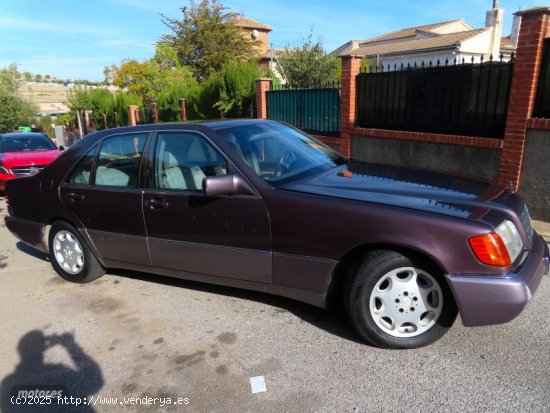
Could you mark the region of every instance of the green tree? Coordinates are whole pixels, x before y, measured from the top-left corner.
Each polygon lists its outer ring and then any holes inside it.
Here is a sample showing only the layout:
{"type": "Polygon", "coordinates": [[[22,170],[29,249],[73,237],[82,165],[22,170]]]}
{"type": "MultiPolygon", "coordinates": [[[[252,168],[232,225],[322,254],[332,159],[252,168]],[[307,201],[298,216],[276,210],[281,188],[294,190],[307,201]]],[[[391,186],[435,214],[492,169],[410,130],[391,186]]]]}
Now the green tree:
{"type": "Polygon", "coordinates": [[[31,104],[23,100],[19,91],[22,81],[16,64],[11,64],[6,68],[0,69],[0,131],[9,131],[18,126],[31,124],[36,108],[31,104]]]}
{"type": "Polygon", "coordinates": [[[290,85],[296,87],[307,87],[328,86],[334,84],[338,79],[338,58],[334,55],[326,53],[321,40],[312,41],[312,31],[310,33],[301,46],[292,48],[286,47],[286,50],[278,57],[278,61],[282,68],[290,85]]]}
{"type": "Polygon", "coordinates": [[[147,102],[158,98],[161,93],[169,88],[176,83],[185,82],[195,82],[190,71],[187,67],[181,65],[175,51],[169,46],[165,44],[157,45],[155,56],[151,59],[141,62],[134,60],[125,60],[118,66],[114,65],[109,68],[105,68],[104,72],[107,82],[141,96],[142,100],[147,102]]]}
{"type": "Polygon", "coordinates": [[[226,12],[227,8],[216,0],[203,0],[197,3],[190,0],[190,7],[182,8],[183,18],[179,20],[162,15],[162,21],[173,33],[161,36],[161,42],[169,45],[175,50],[182,65],[189,67],[197,80],[201,81],[206,79],[215,72],[219,72],[226,63],[233,61],[247,61],[256,56],[258,51],[254,48],[259,42],[246,39],[242,34],[241,29],[234,24],[234,20],[239,16],[233,12],[226,12]]]}
{"type": "Polygon", "coordinates": [[[36,80],[39,81],[42,79],[42,75],[40,74],[36,74],[35,77],[36,80]]]}

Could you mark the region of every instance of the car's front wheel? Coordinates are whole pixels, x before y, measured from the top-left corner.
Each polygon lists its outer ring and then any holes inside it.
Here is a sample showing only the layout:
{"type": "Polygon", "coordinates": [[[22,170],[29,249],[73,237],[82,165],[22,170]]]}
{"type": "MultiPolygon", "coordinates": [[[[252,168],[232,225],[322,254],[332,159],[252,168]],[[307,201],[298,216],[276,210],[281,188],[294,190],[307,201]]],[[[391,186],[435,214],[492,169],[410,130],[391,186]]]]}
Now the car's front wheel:
{"type": "Polygon", "coordinates": [[[72,282],[81,283],[86,283],[98,278],[105,273],[105,271],[80,235],[76,229],[66,222],[58,221],[53,224],[50,230],[49,237],[49,250],[50,260],[55,270],[65,279],[72,282]]]}
{"type": "Polygon", "coordinates": [[[452,295],[439,270],[422,259],[387,250],[379,250],[368,253],[348,277],[345,287],[344,296],[347,313],[354,327],[369,343],[382,348],[415,348],[429,345],[444,335],[456,318],[457,310],[452,295]]]}

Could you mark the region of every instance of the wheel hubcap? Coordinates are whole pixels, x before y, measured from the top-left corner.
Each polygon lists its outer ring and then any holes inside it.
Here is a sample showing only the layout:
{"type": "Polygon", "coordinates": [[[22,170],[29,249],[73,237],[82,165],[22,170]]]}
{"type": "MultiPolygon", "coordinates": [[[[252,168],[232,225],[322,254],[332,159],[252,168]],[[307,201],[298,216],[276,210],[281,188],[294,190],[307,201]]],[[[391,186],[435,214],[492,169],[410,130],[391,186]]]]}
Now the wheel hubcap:
{"type": "Polygon", "coordinates": [[[443,306],[443,295],[440,285],[432,275],[420,269],[412,267],[401,267],[386,274],[378,281],[371,293],[369,306],[371,315],[376,325],[386,333],[394,337],[404,338],[417,336],[426,332],[434,326],[441,314],[443,306]]]}
{"type": "Polygon", "coordinates": [[[84,256],[82,248],[76,237],[68,231],[60,231],[55,235],[53,245],[55,258],[57,262],[63,269],[65,271],[70,274],[75,275],[82,271],[84,264],[84,256]]]}

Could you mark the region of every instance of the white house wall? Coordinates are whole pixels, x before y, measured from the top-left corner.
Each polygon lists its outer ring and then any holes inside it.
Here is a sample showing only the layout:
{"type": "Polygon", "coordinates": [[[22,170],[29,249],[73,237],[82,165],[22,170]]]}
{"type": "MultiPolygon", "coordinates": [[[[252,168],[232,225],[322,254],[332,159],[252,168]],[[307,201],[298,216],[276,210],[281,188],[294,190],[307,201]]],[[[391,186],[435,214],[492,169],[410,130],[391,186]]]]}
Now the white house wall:
{"type": "Polygon", "coordinates": [[[475,29],[470,25],[463,21],[456,21],[456,22],[436,28],[431,29],[430,31],[435,33],[442,34],[447,34],[461,32],[475,29]]]}
{"type": "Polygon", "coordinates": [[[458,51],[462,54],[485,54],[487,58],[489,54],[490,56],[492,45],[491,46],[492,37],[492,30],[488,30],[483,32],[472,38],[463,41],[458,51]]]}
{"type": "MultiPolygon", "coordinates": [[[[449,63],[453,65],[455,56],[452,51],[453,50],[448,49],[430,53],[413,54],[389,56],[380,56],[380,63],[384,64],[384,69],[386,69],[389,63],[392,71],[396,64],[399,70],[402,62],[405,67],[409,64],[413,67],[415,62],[419,68],[423,60],[426,66],[428,66],[430,61],[435,66],[439,58],[440,65],[444,65],[447,58],[449,63]]],[[[376,67],[377,57],[369,57],[368,60],[374,66],[376,67]]]]}

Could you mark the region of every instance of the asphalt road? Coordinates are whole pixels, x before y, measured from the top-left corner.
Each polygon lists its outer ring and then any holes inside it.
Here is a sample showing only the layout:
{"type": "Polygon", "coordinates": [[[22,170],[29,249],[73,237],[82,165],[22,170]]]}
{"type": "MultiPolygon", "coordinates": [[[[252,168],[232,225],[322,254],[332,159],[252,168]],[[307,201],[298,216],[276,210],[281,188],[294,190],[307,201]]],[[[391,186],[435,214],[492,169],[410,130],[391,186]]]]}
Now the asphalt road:
{"type": "MultiPolygon", "coordinates": [[[[533,300],[519,318],[505,325],[479,328],[464,328],[458,319],[451,331],[433,346],[413,351],[386,351],[362,344],[341,313],[321,310],[283,298],[130,272],[112,271],[94,282],[86,285],[71,284],[58,277],[44,256],[18,242],[6,229],[2,220],[0,227],[0,378],[5,389],[22,377],[29,381],[53,377],[52,385],[77,383],[83,397],[92,398],[96,404],[76,411],[114,412],[173,411],[194,412],[305,412],[547,412],[550,408],[550,277],[545,278],[533,300]],[[267,392],[251,393],[250,378],[263,375],[267,392]],[[154,405],[127,405],[131,398],[158,397],[154,405]],[[160,406],[169,399],[183,404],[160,406]],[[52,343],[44,347],[44,337],[52,343]]],[[[0,200],[0,216],[5,216],[5,204],[0,200]]],[[[10,405],[3,405],[3,412],[12,411],[10,405]]]]}

